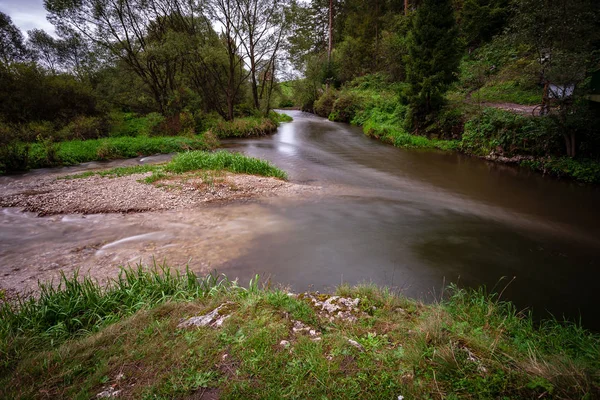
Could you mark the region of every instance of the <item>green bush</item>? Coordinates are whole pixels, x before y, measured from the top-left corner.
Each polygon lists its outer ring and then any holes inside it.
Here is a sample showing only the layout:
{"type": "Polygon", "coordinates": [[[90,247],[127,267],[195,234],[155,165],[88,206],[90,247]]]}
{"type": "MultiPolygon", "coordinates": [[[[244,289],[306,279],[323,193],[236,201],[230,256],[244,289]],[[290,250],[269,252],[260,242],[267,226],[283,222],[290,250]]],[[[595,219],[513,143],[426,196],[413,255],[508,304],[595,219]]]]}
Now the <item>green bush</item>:
{"type": "Polygon", "coordinates": [[[322,117],[328,118],[332,111],[337,97],[335,91],[331,90],[326,90],[318,99],[314,104],[314,110],[316,114],[322,117]]]}
{"type": "Polygon", "coordinates": [[[334,103],[332,111],[329,116],[330,120],[338,122],[348,122],[352,121],[355,116],[357,111],[361,109],[361,101],[360,97],[356,94],[352,92],[342,91],[339,95],[337,99],[334,103]]]}
{"type": "Polygon", "coordinates": [[[232,121],[219,121],[211,130],[211,132],[221,139],[243,137],[264,136],[275,132],[277,128],[277,123],[268,118],[245,117],[247,118],[239,118],[232,121]]]}
{"type": "Polygon", "coordinates": [[[55,127],[53,123],[49,121],[35,121],[25,124],[18,125],[19,139],[29,142],[33,142],[42,139],[52,138],[56,136],[56,132],[55,127]]]}
{"type": "Polygon", "coordinates": [[[579,160],[566,157],[554,158],[551,157],[534,160],[526,160],[521,162],[521,165],[543,173],[558,177],[567,177],[581,182],[590,183],[600,183],[600,163],[597,161],[586,159],[579,160]]]}
{"type": "Polygon", "coordinates": [[[467,153],[477,155],[487,155],[493,153],[500,155],[511,156],[519,154],[526,155],[541,156],[557,152],[560,147],[554,124],[551,119],[540,117],[528,117],[516,114],[512,112],[491,108],[487,108],[480,114],[475,116],[466,123],[461,148],[467,153]]]}
{"type": "Polygon", "coordinates": [[[57,136],[62,140],[78,140],[97,139],[108,135],[109,125],[105,119],[100,117],[92,117],[80,116],[77,117],[59,131],[57,136]]]}
{"type": "Polygon", "coordinates": [[[15,140],[1,145],[0,148],[0,173],[8,173],[22,171],[26,170],[29,162],[29,143],[20,142],[15,140]]]}
{"type": "Polygon", "coordinates": [[[119,113],[121,112],[111,114],[112,124],[111,122],[110,137],[135,136],[156,136],[161,134],[161,127],[165,120],[165,118],[162,114],[154,112],[143,116],[138,116],[133,113],[119,113]]]}
{"type": "MultiPolygon", "coordinates": [[[[107,138],[95,140],[78,140],[55,143],[57,147],[56,156],[62,165],[72,165],[91,161],[124,158],[130,158],[148,155],[172,153],[191,150],[205,150],[211,148],[210,144],[202,137],[141,137],[129,137],[107,138]]],[[[56,165],[56,163],[49,163],[48,148],[39,142],[31,145],[29,149],[26,168],[20,169],[48,167],[56,165]]]]}
{"type": "Polygon", "coordinates": [[[180,134],[184,136],[194,136],[196,133],[196,122],[193,115],[189,112],[185,111],[180,114],[181,131],[180,134]]]}

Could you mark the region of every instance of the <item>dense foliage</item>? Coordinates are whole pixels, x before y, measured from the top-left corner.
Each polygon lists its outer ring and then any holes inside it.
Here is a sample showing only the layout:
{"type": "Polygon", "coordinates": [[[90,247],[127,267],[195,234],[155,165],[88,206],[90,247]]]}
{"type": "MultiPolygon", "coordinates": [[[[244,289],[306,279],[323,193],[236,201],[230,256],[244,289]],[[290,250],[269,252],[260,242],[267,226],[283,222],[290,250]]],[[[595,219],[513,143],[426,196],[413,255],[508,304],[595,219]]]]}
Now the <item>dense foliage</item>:
{"type": "Polygon", "coordinates": [[[600,161],[600,135],[595,127],[600,116],[600,107],[589,99],[592,76],[600,74],[600,3],[588,0],[558,1],[551,8],[544,0],[384,1],[345,0],[333,2],[333,21],[331,29],[334,46],[331,58],[326,55],[327,21],[320,19],[327,10],[327,4],[314,0],[303,6],[295,23],[303,33],[312,32],[301,41],[298,35],[292,35],[289,50],[296,60],[302,60],[304,78],[292,82],[293,93],[281,97],[283,105],[293,99],[296,106],[336,121],[350,122],[363,126],[365,133],[404,147],[441,147],[455,149],[490,159],[518,162],[528,159],[527,166],[561,176],[570,176],[583,181],[599,181],[594,168],[583,167],[600,161]],[[449,139],[448,145],[430,145],[432,140],[449,139]],[[573,159],[568,163],[547,161],[573,159]],[[573,165],[581,165],[576,174],[573,165]]]}

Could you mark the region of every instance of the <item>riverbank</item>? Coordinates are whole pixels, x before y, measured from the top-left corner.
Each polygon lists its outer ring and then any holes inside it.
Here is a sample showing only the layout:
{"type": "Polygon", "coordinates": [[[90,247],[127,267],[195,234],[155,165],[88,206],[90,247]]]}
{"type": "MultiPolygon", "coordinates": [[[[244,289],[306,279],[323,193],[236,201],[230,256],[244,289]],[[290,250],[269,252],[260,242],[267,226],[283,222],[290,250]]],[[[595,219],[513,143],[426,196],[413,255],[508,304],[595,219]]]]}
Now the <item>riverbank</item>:
{"type": "Polygon", "coordinates": [[[548,320],[539,326],[509,303],[481,292],[451,288],[443,301],[429,306],[372,286],[339,287],[335,294],[292,294],[283,289],[262,288],[257,278],[244,288],[222,277],[210,276],[200,280],[190,273],[180,275],[167,268],[139,269],[126,270],[109,287],[101,288],[90,280],[63,277],[60,289],[43,288],[39,299],[30,299],[15,309],[5,299],[0,309],[1,362],[0,367],[0,392],[4,398],[208,398],[212,399],[243,398],[424,398],[594,398],[600,395],[600,338],[576,326],[548,320]]]}
{"type": "MultiPolygon", "coordinates": [[[[458,152],[490,161],[521,166],[551,176],[591,184],[600,184],[600,161],[584,156],[573,158],[559,155],[564,153],[564,140],[551,118],[522,113],[518,104],[475,103],[456,94],[448,100],[445,106],[428,126],[416,135],[410,128],[410,109],[400,100],[406,84],[390,84],[383,81],[379,75],[358,78],[338,90],[326,90],[315,102],[311,112],[337,122],[344,122],[361,127],[364,134],[400,148],[415,149],[432,149],[458,152]]],[[[593,138],[586,138],[591,143],[580,146],[586,148],[593,147],[593,138]]]]}
{"type": "Polygon", "coordinates": [[[214,121],[207,125],[206,130],[200,134],[190,133],[179,136],[162,136],[156,133],[152,137],[148,133],[148,128],[141,123],[135,124],[127,130],[117,131],[114,134],[119,136],[84,140],[70,140],[56,141],[50,137],[45,139],[39,134],[37,142],[31,143],[20,141],[13,141],[2,146],[0,150],[0,174],[23,171],[31,169],[74,165],[87,162],[132,158],[136,157],[196,150],[212,150],[220,146],[219,139],[223,139],[235,137],[253,137],[271,134],[275,132],[280,123],[292,121],[288,115],[271,112],[268,118],[250,117],[237,118],[233,121],[214,121]]]}
{"type": "Polygon", "coordinates": [[[268,162],[222,151],[214,153],[193,151],[176,155],[170,162],[163,165],[143,165],[88,172],[60,177],[36,177],[5,187],[0,198],[0,207],[15,207],[43,216],[59,214],[87,214],[143,212],[163,210],[183,209],[211,202],[223,202],[275,195],[298,193],[304,187],[285,182],[286,174],[268,162]]]}

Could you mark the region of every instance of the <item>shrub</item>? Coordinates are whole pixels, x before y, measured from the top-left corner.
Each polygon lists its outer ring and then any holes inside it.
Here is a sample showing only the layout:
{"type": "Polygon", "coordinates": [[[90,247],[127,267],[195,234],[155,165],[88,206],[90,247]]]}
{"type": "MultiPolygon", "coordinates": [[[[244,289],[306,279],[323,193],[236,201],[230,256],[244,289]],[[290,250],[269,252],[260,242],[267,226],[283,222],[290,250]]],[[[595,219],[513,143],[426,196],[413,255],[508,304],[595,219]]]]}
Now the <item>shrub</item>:
{"type": "Polygon", "coordinates": [[[336,100],[336,93],[332,90],[327,90],[322,94],[314,104],[314,110],[316,114],[323,117],[328,118],[332,111],[333,111],[333,107],[336,100]]]}
{"type": "Polygon", "coordinates": [[[80,140],[97,139],[108,135],[109,128],[108,123],[104,118],[80,116],[77,117],[61,130],[58,134],[61,140],[80,140]]]}
{"type": "Polygon", "coordinates": [[[21,125],[20,125],[18,130],[19,132],[19,139],[29,142],[33,142],[37,140],[43,139],[52,138],[56,135],[56,131],[53,123],[48,121],[36,121],[21,125]]]}
{"type": "Polygon", "coordinates": [[[330,120],[340,122],[349,122],[355,117],[356,113],[361,107],[361,100],[359,96],[352,92],[343,91],[339,95],[333,106],[332,112],[330,113],[329,118],[330,120]]]}
{"type": "Polygon", "coordinates": [[[26,170],[29,156],[29,145],[18,139],[18,128],[12,125],[0,123],[0,173],[7,173],[26,170]]]}
{"type": "Polygon", "coordinates": [[[119,152],[116,146],[112,142],[108,141],[102,141],[98,147],[96,151],[97,158],[100,160],[107,160],[111,159],[118,158],[119,152]]]}
{"type": "Polygon", "coordinates": [[[211,132],[221,139],[227,138],[261,136],[267,135],[275,132],[277,128],[277,123],[268,118],[263,118],[247,117],[245,118],[239,118],[232,121],[219,121],[211,130],[211,132]]]}
{"type": "Polygon", "coordinates": [[[433,123],[426,128],[427,134],[435,134],[441,137],[445,137],[453,139],[460,139],[463,133],[465,124],[464,117],[465,110],[460,107],[449,105],[445,105],[437,115],[433,123]]]}
{"type": "Polygon", "coordinates": [[[45,165],[51,166],[55,166],[60,164],[60,158],[58,154],[59,148],[58,144],[54,141],[52,137],[48,137],[44,138],[39,136],[37,141],[41,144],[45,158],[45,165]]]}
{"type": "Polygon", "coordinates": [[[178,134],[185,136],[194,136],[196,133],[196,122],[193,115],[189,112],[185,111],[180,114],[181,132],[178,134]]]}
{"type": "Polygon", "coordinates": [[[521,162],[521,165],[532,169],[558,177],[565,177],[570,178],[587,183],[600,183],[600,165],[597,161],[586,159],[578,160],[567,157],[554,158],[550,157],[536,160],[525,160],[521,162]]]}
{"type": "Polygon", "coordinates": [[[0,173],[8,173],[12,172],[23,171],[27,169],[29,157],[29,144],[18,141],[15,140],[0,146],[0,173]]]}
{"type": "Polygon", "coordinates": [[[111,137],[134,136],[155,136],[161,134],[161,127],[166,118],[160,113],[153,112],[143,116],[138,116],[133,113],[115,113],[111,114],[111,124],[110,135],[111,137]]]}
{"type": "Polygon", "coordinates": [[[512,156],[518,154],[524,154],[536,156],[545,155],[555,152],[561,147],[557,140],[558,136],[554,134],[556,128],[550,118],[540,117],[527,117],[507,111],[490,108],[486,108],[482,113],[469,120],[465,125],[462,143],[462,150],[468,153],[478,155],[487,155],[493,152],[500,155],[512,156]]]}

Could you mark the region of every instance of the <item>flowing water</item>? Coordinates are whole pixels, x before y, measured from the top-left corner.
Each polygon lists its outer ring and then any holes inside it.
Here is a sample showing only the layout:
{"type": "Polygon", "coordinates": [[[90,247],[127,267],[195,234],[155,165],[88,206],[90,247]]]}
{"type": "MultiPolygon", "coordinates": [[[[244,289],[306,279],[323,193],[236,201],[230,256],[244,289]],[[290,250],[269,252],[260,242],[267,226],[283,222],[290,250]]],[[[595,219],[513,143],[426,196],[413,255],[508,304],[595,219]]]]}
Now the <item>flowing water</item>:
{"type": "MultiPolygon", "coordinates": [[[[55,274],[58,269],[77,263],[86,270],[106,269],[106,274],[114,273],[116,264],[155,257],[178,265],[188,263],[198,273],[215,268],[246,283],[255,273],[296,290],[327,290],[343,282],[351,284],[367,282],[393,287],[409,296],[432,300],[450,281],[465,286],[486,286],[499,292],[515,277],[502,295],[522,308],[532,307],[539,317],[547,312],[575,319],[581,318],[589,328],[600,329],[597,295],[600,291],[600,189],[546,178],[538,174],[459,155],[428,151],[406,151],[366,138],[360,129],[291,110],[295,122],[283,124],[276,135],[262,138],[227,141],[225,148],[268,160],[288,172],[291,181],[323,188],[316,194],[296,199],[274,198],[258,201],[182,211],[121,215],[35,217],[9,208],[0,213],[0,271],[4,276],[3,286],[18,285],[55,274]],[[13,268],[28,270],[27,274],[12,272],[13,268]]],[[[51,170],[33,174],[58,173],[51,170]]]]}

